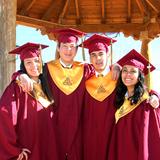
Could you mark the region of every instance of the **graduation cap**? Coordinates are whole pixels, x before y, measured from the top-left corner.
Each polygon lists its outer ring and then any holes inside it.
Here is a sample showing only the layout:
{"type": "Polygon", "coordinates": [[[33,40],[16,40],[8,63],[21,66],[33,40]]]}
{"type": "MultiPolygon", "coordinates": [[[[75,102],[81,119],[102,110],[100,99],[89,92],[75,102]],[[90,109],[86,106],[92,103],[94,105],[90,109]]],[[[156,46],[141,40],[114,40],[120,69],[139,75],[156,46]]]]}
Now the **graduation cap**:
{"type": "Polygon", "coordinates": [[[144,74],[145,75],[146,75],[150,72],[154,70],[155,68],[146,58],[136,51],[137,50],[132,49],[130,52],[120,59],[117,63],[123,67],[125,65],[130,65],[140,69],[144,74]]]}
{"type": "Polygon", "coordinates": [[[66,28],[68,29],[55,29],[50,31],[50,33],[52,33],[56,41],[57,39],[59,43],[60,42],[65,43],[77,42],[79,38],[83,37],[83,36],[87,34],[84,32],[82,32],[78,30],[70,28],[66,28]]]}
{"type": "MultiPolygon", "coordinates": [[[[117,41],[104,35],[95,34],[83,42],[83,47],[86,48],[90,49],[89,50],[89,54],[93,52],[94,51],[105,51],[107,54],[108,50],[108,46],[109,46],[113,43],[117,41]]],[[[82,45],[82,44],[80,45],[81,47],[82,45]]]]}
{"type": "Polygon", "coordinates": [[[20,55],[20,59],[23,60],[27,58],[37,57],[41,56],[41,49],[47,48],[49,46],[40,44],[32,43],[29,42],[25,44],[19,47],[18,47],[15,49],[9,52],[9,54],[16,54],[20,55]]]}

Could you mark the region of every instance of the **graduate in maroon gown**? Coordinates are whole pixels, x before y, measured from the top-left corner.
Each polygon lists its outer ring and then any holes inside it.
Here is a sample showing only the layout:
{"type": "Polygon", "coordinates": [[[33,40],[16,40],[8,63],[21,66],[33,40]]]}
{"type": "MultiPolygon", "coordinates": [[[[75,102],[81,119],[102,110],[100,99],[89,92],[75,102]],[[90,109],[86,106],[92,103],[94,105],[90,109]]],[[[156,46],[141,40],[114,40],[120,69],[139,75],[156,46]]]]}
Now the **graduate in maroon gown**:
{"type": "Polygon", "coordinates": [[[101,35],[95,34],[89,38],[83,43],[84,47],[89,49],[90,60],[94,67],[96,72],[95,75],[86,81],[86,89],[84,110],[84,114],[83,125],[84,125],[83,132],[83,137],[84,135],[83,142],[84,146],[83,152],[84,156],[84,160],[106,160],[108,147],[111,136],[112,127],[114,126],[114,117],[115,109],[113,105],[114,95],[114,90],[116,85],[116,81],[112,79],[112,72],[108,64],[109,50],[109,45],[116,41],[108,37],[101,35]]]}
{"type": "MultiPolygon", "coordinates": [[[[41,74],[42,68],[42,62],[39,49],[40,45],[33,43],[27,43],[23,45],[10,52],[12,54],[19,54],[21,61],[21,72],[26,74],[30,77],[33,82],[33,92],[23,92],[20,82],[16,80],[11,82],[5,90],[0,100],[0,160],[57,160],[56,154],[56,150],[55,137],[53,127],[53,119],[54,115],[53,108],[53,99],[49,92],[47,88],[47,83],[44,82],[43,74],[41,74]]],[[[44,45],[41,45],[42,49],[48,47],[44,45]]]]}
{"type": "Polygon", "coordinates": [[[128,54],[117,62],[122,66],[122,70],[116,86],[115,107],[117,110],[115,114],[115,123],[109,148],[109,153],[108,160],[160,160],[160,109],[158,106],[159,104],[155,102],[154,108],[147,102],[149,97],[149,93],[144,86],[144,75],[148,74],[148,66],[151,66],[150,71],[155,69],[153,65],[149,63],[146,59],[135,50],[131,50],[128,54]]]}
{"type": "Polygon", "coordinates": [[[55,115],[55,128],[58,150],[59,160],[78,160],[82,159],[82,153],[81,124],[81,120],[83,105],[83,100],[85,88],[85,82],[90,76],[94,74],[94,69],[91,65],[85,64],[79,62],[75,62],[74,59],[78,48],[77,44],[79,38],[86,34],[77,30],[71,29],[60,29],[58,30],[53,30],[52,32],[55,36],[58,42],[57,46],[57,50],[59,53],[60,58],[56,60],[50,62],[46,64],[46,72],[48,76],[48,80],[52,91],[55,98],[55,101],[57,108],[55,115]]]}

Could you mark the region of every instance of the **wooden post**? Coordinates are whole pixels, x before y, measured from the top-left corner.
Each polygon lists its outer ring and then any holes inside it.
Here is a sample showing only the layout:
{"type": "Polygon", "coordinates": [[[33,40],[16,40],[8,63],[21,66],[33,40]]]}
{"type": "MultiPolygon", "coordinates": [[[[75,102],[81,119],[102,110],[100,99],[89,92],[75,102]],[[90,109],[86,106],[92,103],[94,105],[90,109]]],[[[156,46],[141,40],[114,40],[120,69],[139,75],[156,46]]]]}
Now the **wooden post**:
{"type": "MultiPolygon", "coordinates": [[[[150,63],[151,61],[151,56],[149,46],[149,42],[152,40],[148,38],[148,31],[144,31],[141,35],[141,38],[140,38],[142,42],[141,50],[141,54],[147,59],[149,60],[150,63]]],[[[152,77],[150,73],[145,77],[145,83],[149,90],[152,88],[152,77]]]]}
{"type": "Polygon", "coordinates": [[[11,49],[15,48],[16,44],[16,16],[17,0],[0,0],[0,41],[1,39],[0,46],[0,96],[1,96],[5,88],[9,82],[10,82],[12,73],[15,71],[15,57],[10,55],[8,55],[8,53],[11,49]]]}

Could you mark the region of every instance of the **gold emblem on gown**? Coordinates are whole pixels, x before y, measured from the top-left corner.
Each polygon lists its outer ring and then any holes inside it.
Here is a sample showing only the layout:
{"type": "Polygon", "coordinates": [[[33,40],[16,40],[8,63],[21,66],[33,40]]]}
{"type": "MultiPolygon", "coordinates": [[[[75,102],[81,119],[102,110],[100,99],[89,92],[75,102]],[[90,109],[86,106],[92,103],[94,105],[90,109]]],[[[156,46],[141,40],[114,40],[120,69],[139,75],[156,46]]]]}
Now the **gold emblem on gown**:
{"type": "Polygon", "coordinates": [[[106,90],[102,84],[98,87],[97,92],[98,94],[103,93],[107,92],[106,91],[106,90]]]}
{"type": "Polygon", "coordinates": [[[63,85],[66,85],[71,86],[72,84],[72,83],[69,77],[66,77],[65,82],[64,80],[63,85]]]}
{"type": "Polygon", "coordinates": [[[36,101],[39,101],[46,109],[51,103],[48,99],[46,95],[44,93],[42,89],[41,83],[33,83],[33,93],[31,93],[33,97],[36,97],[34,98],[38,100],[36,101]]]}
{"type": "Polygon", "coordinates": [[[101,74],[99,74],[96,76],[100,78],[100,83],[101,83],[97,90],[97,94],[104,93],[106,92],[106,90],[103,85],[102,82],[103,84],[102,80],[103,82],[103,76],[104,78],[103,74],[99,73],[101,74]]]}
{"type": "Polygon", "coordinates": [[[48,99],[47,98],[43,91],[41,87],[41,84],[35,83],[33,83],[33,90],[35,98],[38,99],[39,97],[43,97],[44,99],[48,99]]]}
{"type": "Polygon", "coordinates": [[[124,113],[124,107],[123,106],[119,109],[119,113],[118,114],[120,115],[124,113]]]}

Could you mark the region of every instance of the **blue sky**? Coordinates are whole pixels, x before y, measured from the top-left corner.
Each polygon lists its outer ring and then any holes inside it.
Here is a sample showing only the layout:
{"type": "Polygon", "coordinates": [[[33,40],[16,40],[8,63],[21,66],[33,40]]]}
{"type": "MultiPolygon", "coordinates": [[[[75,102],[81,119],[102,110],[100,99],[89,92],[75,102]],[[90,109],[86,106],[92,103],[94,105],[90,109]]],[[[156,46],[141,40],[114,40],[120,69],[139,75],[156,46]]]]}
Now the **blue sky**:
{"type": "MultiPolygon", "coordinates": [[[[16,30],[16,45],[20,46],[28,42],[32,42],[44,44],[49,45],[49,47],[44,50],[42,55],[44,63],[51,60],[54,59],[54,56],[56,48],[56,43],[53,41],[49,40],[47,36],[45,35],[41,35],[40,31],[38,31],[34,28],[24,26],[20,25],[17,25],[16,30]]],[[[113,62],[115,62],[120,59],[123,55],[127,54],[131,49],[135,49],[139,52],[140,52],[141,46],[141,41],[136,41],[131,37],[125,38],[121,32],[115,39],[117,39],[117,42],[113,44],[113,62]]],[[[160,38],[157,38],[151,41],[149,45],[150,45],[151,58],[151,62],[156,68],[156,70],[152,72],[153,82],[153,89],[154,89],[159,92],[160,92],[160,83],[158,79],[160,79],[160,38]]],[[[79,49],[76,58],[76,60],[82,61],[82,54],[81,49],[79,49]]],[[[116,34],[107,34],[108,36],[113,38],[116,34]]],[[[85,51],[87,60],[87,62],[89,62],[88,58],[87,51],[85,51]]],[[[19,65],[19,60],[17,60],[17,66],[20,66],[19,65]]],[[[19,69],[18,67],[16,68],[19,69]]]]}

